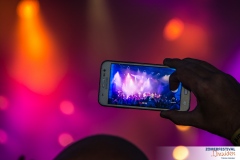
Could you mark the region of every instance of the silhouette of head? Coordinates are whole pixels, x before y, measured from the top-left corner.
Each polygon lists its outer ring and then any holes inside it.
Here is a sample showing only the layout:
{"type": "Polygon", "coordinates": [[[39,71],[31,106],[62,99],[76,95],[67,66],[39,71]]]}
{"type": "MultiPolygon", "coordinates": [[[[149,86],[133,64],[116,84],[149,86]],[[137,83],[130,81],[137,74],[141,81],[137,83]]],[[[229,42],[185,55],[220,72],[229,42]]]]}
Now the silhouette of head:
{"type": "Polygon", "coordinates": [[[119,137],[107,135],[96,135],[94,136],[88,137],[74,143],[62,151],[54,160],[147,160],[147,158],[144,153],[131,143],[119,137]]]}

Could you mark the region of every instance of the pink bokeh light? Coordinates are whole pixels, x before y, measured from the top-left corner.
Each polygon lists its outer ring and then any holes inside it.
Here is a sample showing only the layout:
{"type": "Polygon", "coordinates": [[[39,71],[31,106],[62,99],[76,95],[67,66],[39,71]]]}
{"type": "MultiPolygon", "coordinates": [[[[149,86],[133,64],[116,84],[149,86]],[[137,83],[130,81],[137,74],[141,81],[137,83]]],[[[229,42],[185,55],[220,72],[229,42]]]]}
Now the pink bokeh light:
{"type": "Polygon", "coordinates": [[[7,134],[4,130],[0,129],[0,144],[5,144],[7,142],[8,138],[7,134]]]}
{"type": "Polygon", "coordinates": [[[74,113],[74,104],[73,106],[72,102],[65,100],[66,101],[62,101],[60,104],[60,108],[61,112],[67,115],[70,115],[74,113]]]}
{"type": "Polygon", "coordinates": [[[9,104],[8,99],[6,97],[2,96],[0,96],[0,110],[6,110],[8,108],[9,104]]]}
{"type": "Polygon", "coordinates": [[[59,135],[58,140],[59,144],[64,147],[65,147],[70,144],[74,141],[72,136],[68,133],[63,133],[59,135]]]}

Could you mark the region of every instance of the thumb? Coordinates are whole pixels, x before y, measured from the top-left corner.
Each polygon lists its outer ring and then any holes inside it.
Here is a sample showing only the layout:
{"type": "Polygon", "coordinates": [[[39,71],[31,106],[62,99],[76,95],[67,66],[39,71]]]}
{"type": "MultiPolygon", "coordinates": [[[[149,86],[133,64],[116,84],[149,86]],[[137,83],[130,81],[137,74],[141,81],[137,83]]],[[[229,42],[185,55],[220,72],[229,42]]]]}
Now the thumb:
{"type": "Polygon", "coordinates": [[[163,119],[164,118],[171,120],[174,123],[178,125],[183,125],[192,126],[194,123],[195,119],[192,112],[184,111],[168,110],[166,111],[161,111],[160,115],[163,119]]]}

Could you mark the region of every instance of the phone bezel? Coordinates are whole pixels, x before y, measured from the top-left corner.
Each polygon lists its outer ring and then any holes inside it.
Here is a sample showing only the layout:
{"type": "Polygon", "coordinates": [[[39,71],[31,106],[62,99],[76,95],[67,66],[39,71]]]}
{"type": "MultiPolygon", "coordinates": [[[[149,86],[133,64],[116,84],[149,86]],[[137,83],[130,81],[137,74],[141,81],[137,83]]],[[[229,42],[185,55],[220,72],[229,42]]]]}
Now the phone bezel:
{"type": "MultiPolygon", "coordinates": [[[[159,111],[163,110],[167,110],[169,109],[159,108],[144,107],[138,106],[130,106],[124,105],[108,104],[108,94],[109,90],[108,90],[110,82],[110,68],[112,63],[125,64],[134,65],[145,66],[160,67],[164,67],[168,68],[170,67],[158,64],[151,64],[145,63],[129,62],[117,61],[105,60],[107,61],[103,61],[101,65],[100,76],[99,86],[98,103],[103,106],[115,107],[124,108],[140,109],[149,110],[155,110],[159,111]]],[[[190,107],[190,94],[192,93],[182,86],[181,93],[180,108],[181,109],[177,111],[188,111],[190,107]],[[186,93],[187,91],[187,95],[186,93]]]]}

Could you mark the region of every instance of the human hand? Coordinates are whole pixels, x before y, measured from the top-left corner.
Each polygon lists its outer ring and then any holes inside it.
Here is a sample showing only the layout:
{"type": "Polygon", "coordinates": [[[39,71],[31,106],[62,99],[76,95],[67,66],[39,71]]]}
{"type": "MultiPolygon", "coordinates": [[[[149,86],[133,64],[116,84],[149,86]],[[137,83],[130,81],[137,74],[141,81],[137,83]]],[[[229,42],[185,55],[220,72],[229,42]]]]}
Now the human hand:
{"type": "Polygon", "coordinates": [[[178,125],[184,125],[193,126],[210,132],[226,138],[230,140],[233,134],[240,126],[240,84],[231,76],[219,70],[210,64],[206,62],[200,60],[188,58],[182,60],[178,59],[170,59],[166,58],[163,63],[168,66],[177,69],[170,77],[170,90],[176,90],[180,82],[184,85],[183,86],[193,92],[196,97],[197,101],[197,106],[191,111],[187,112],[173,111],[175,110],[163,111],[160,113],[161,117],[169,119],[178,125]]]}

